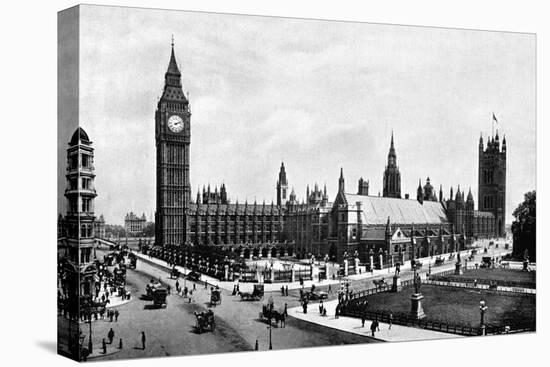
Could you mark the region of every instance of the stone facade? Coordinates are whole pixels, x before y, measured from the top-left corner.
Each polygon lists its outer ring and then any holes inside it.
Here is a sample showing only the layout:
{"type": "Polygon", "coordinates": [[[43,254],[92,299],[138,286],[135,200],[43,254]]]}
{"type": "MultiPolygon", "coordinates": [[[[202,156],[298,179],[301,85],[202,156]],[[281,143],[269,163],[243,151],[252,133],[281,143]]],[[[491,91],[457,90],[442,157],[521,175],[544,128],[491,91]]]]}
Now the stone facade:
{"type": "Polygon", "coordinates": [[[146,217],[144,212],[141,217],[137,215],[132,212],[126,214],[124,224],[125,222],[125,229],[127,236],[135,236],[142,235],[147,223],[146,217]]]}

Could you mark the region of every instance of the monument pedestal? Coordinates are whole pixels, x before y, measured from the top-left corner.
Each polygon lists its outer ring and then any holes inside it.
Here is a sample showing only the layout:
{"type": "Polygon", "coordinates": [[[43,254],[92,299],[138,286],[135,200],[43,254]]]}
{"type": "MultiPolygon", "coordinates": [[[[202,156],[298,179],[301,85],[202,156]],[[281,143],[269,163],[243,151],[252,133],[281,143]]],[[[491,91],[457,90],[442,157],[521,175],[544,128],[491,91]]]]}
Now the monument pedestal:
{"type": "Polygon", "coordinates": [[[402,287],[400,278],[398,275],[394,275],[393,280],[391,291],[394,292],[398,292],[402,290],[402,287]]]}
{"type": "Polygon", "coordinates": [[[410,315],[412,318],[419,319],[426,317],[426,316],[423,310],[422,303],[423,295],[420,293],[414,293],[411,297],[411,308],[410,315]]]}
{"type": "Polygon", "coordinates": [[[455,265],[455,270],[454,274],[457,275],[461,275],[463,274],[462,265],[461,263],[457,262],[455,265]]]}

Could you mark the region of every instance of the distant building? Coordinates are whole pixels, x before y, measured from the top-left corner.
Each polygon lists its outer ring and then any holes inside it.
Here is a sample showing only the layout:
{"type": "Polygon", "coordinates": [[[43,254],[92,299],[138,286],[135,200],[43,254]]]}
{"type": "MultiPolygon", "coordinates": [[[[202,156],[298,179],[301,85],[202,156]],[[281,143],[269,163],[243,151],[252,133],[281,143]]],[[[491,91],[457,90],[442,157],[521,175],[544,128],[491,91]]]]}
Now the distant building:
{"type": "Polygon", "coordinates": [[[128,236],[137,236],[142,234],[147,224],[146,215],[143,213],[141,217],[138,216],[132,212],[126,214],[125,219],[125,231],[128,236]]]}
{"type": "Polygon", "coordinates": [[[106,227],[104,217],[101,213],[100,217],[95,220],[94,225],[94,233],[96,238],[106,239],[106,227]]]}

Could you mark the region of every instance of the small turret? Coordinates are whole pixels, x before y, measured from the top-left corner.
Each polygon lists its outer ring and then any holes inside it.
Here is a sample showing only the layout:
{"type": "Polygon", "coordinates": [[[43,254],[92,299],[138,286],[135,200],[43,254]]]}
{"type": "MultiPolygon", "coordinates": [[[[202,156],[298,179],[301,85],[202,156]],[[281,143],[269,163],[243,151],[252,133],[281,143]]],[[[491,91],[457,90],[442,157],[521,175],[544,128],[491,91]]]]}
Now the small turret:
{"type": "Polygon", "coordinates": [[[339,179],[339,183],[338,188],[339,186],[339,192],[342,192],[342,194],[345,190],[345,182],[343,174],[343,167],[341,167],[341,170],[339,179]]]}
{"type": "Polygon", "coordinates": [[[421,204],[423,204],[424,196],[423,188],[422,187],[421,183],[421,179],[419,179],[419,184],[417,190],[417,201],[421,204]]]}

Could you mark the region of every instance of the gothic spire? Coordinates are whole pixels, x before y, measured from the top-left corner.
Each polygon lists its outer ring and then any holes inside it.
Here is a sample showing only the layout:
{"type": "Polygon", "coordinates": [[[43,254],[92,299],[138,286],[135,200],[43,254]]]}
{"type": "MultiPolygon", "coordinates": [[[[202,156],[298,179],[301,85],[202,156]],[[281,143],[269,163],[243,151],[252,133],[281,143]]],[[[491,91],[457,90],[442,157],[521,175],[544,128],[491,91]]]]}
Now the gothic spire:
{"type": "Polygon", "coordinates": [[[171,74],[177,76],[181,76],[181,74],[176,61],[174,47],[174,39],[172,35],[171,51],[171,55],[168,68],[167,70],[167,74],[171,74]]]}
{"type": "Polygon", "coordinates": [[[339,192],[344,192],[345,188],[345,182],[343,174],[343,167],[341,167],[341,169],[339,181],[339,192]]]}

